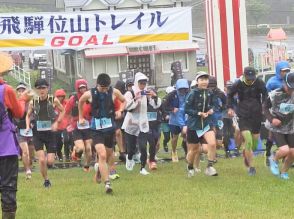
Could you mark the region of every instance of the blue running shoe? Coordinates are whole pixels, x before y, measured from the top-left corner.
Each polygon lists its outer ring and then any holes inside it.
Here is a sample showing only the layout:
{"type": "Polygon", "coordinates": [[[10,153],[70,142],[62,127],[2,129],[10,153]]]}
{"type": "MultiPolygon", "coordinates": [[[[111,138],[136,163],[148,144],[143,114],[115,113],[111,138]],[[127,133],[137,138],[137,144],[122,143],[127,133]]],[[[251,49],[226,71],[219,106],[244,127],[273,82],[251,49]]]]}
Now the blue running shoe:
{"type": "Polygon", "coordinates": [[[285,173],[281,173],[280,178],[284,180],[289,180],[290,179],[288,174],[286,171],[285,173]]]}
{"type": "Polygon", "coordinates": [[[279,167],[277,162],[272,159],[274,158],[270,158],[270,169],[272,173],[272,174],[276,176],[280,174],[279,167]]]}

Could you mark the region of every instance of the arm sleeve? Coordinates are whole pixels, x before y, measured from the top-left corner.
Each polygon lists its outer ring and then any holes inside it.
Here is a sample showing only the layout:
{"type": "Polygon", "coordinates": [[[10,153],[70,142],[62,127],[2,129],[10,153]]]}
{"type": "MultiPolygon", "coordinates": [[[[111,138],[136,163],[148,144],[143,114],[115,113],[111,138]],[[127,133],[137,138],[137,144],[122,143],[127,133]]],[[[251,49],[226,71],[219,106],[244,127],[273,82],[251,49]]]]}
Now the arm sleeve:
{"type": "Polygon", "coordinates": [[[263,111],[265,116],[268,121],[272,122],[272,121],[274,117],[270,112],[270,109],[272,106],[271,102],[270,97],[266,97],[268,98],[263,102],[263,111]]]}
{"type": "Polygon", "coordinates": [[[238,81],[236,82],[235,82],[229,91],[227,99],[227,108],[233,108],[234,98],[235,94],[237,93],[237,89],[239,81],[238,81]]]}
{"type": "Polygon", "coordinates": [[[156,109],[160,108],[161,104],[162,103],[161,98],[157,97],[157,101],[154,100],[156,99],[150,98],[149,103],[154,109],[156,109]]]}
{"type": "Polygon", "coordinates": [[[25,108],[25,100],[21,98],[22,99],[17,99],[16,94],[12,87],[5,85],[4,98],[4,103],[7,108],[11,112],[13,117],[16,118],[22,118],[24,114],[25,108]]]}

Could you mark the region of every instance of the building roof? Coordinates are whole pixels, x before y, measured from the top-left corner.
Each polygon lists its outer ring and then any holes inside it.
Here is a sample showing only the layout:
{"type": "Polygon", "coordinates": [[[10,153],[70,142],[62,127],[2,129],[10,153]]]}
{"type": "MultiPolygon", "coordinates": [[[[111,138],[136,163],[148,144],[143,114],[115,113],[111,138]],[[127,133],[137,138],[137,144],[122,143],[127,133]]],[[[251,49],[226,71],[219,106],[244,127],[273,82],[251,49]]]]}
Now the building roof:
{"type": "Polygon", "coordinates": [[[65,9],[66,8],[81,8],[88,4],[92,2],[92,0],[63,0],[64,2],[65,9]]]}
{"type": "Polygon", "coordinates": [[[270,41],[276,41],[285,40],[287,39],[287,35],[286,34],[282,28],[279,28],[275,29],[270,29],[269,33],[267,35],[267,40],[270,41]]]}

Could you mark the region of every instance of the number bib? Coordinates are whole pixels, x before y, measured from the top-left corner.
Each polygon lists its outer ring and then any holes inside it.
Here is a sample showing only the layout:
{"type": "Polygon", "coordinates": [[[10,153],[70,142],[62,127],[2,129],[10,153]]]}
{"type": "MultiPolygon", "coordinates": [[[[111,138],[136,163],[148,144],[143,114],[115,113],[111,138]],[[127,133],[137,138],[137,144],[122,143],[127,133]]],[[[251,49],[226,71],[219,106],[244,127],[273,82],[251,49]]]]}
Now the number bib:
{"type": "Polygon", "coordinates": [[[19,130],[20,132],[20,136],[25,137],[32,137],[33,136],[32,129],[29,129],[29,132],[25,132],[26,129],[21,129],[19,130]]]}
{"type": "Polygon", "coordinates": [[[52,124],[51,121],[37,121],[37,131],[50,131],[51,129],[52,124]]]}
{"type": "Polygon", "coordinates": [[[81,123],[77,122],[77,128],[80,130],[89,129],[90,127],[89,122],[86,120],[84,124],[79,124],[81,123]]]}
{"type": "Polygon", "coordinates": [[[210,126],[208,124],[204,129],[200,130],[196,130],[196,135],[197,133],[198,138],[202,137],[204,134],[210,130],[210,126]]]}
{"type": "Polygon", "coordinates": [[[294,104],[282,103],[281,102],[279,112],[285,115],[287,115],[294,112],[294,104]]]}
{"type": "Polygon", "coordinates": [[[94,120],[94,128],[97,130],[102,130],[112,128],[113,126],[111,118],[108,118],[105,117],[101,118],[98,119],[96,117],[94,120]]]}
{"type": "Polygon", "coordinates": [[[151,121],[156,121],[157,119],[157,112],[147,112],[148,121],[150,122],[151,121]]]}

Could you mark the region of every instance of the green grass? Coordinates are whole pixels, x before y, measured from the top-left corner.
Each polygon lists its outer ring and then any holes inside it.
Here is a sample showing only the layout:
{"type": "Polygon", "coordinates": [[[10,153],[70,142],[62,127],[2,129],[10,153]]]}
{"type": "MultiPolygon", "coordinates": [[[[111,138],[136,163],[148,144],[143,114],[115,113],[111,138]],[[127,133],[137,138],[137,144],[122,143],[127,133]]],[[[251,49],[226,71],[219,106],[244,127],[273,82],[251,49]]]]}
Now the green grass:
{"type": "Polygon", "coordinates": [[[229,159],[230,160],[220,159],[216,166],[219,173],[219,177],[208,177],[204,175],[205,163],[201,163],[203,172],[191,179],[187,178],[185,169],[186,165],[184,161],[177,163],[163,163],[158,165],[158,170],[147,176],[139,176],[139,165],[136,166],[133,172],[127,172],[122,164],[117,167],[121,178],[113,183],[114,194],[110,196],[105,194],[103,186],[94,183],[92,179],[94,172],[85,173],[79,168],[48,171],[53,186],[47,190],[41,187],[43,182],[39,173],[34,172],[32,180],[26,182],[23,172],[19,176],[18,207],[17,218],[39,219],[44,218],[90,218],[190,218],[292,218],[294,211],[292,206],[294,193],[294,177],[293,170],[289,171],[292,180],[283,181],[271,175],[269,171],[263,164],[263,159],[260,155],[256,160],[257,173],[256,177],[248,177],[241,158],[229,159]]]}

